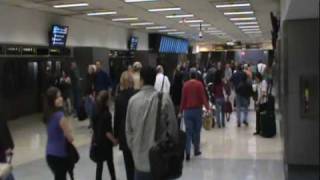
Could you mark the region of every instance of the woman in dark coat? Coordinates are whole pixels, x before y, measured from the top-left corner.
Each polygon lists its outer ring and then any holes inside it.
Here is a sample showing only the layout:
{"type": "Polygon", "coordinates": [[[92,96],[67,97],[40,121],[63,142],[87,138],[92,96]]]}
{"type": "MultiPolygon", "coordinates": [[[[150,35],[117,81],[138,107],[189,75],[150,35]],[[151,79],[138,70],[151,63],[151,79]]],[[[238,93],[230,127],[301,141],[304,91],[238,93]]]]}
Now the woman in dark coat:
{"type": "Polygon", "coordinates": [[[111,179],[116,180],[116,176],[115,171],[113,160],[113,146],[118,144],[117,139],[113,136],[112,123],[112,116],[109,110],[108,105],[108,92],[103,90],[104,91],[100,91],[96,99],[96,112],[93,116],[93,125],[94,137],[94,141],[96,148],[95,154],[97,167],[96,172],[96,180],[102,180],[103,164],[106,160],[107,163],[111,179]]]}
{"type": "Polygon", "coordinates": [[[134,178],[134,171],[135,171],[133,158],[130,150],[128,147],[126,139],[126,131],[125,133],[126,125],[126,116],[127,108],[129,100],[134,94],[135,92],[133,88],[133,82],[132,78],[128,72],[127,71],[122,73],[120,80],[120,90],[115,102],[115,113],[114,117],[115,129],[115,137],[120,140],[119,141],[120,145],[120,150],[122,150],[124,158],[126,170],[127,178],[129,180],[133,180],[134,178]]]}

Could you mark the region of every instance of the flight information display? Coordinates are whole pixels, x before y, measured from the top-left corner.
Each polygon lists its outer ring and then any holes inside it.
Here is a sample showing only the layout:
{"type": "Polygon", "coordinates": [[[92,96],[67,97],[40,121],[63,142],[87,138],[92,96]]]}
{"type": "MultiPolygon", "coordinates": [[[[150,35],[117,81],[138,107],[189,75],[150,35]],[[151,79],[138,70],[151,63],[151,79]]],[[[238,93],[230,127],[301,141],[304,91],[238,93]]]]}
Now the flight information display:
{"type": "Polygon", "coordinates": [[[53,25],[52,28],[50,35],[50,46],[58,46],[62,47],[66,45],[67,38],[68,32],[68,28],[67,26],[53,25]]]}
{"type": "Polygon", "coordinates": [[[189,42],[186,40],[179,39],[163,36],[162,35],[160,43],[159,52],[164,53],[176,53],[187,54],[188,52],[189,42]]]}

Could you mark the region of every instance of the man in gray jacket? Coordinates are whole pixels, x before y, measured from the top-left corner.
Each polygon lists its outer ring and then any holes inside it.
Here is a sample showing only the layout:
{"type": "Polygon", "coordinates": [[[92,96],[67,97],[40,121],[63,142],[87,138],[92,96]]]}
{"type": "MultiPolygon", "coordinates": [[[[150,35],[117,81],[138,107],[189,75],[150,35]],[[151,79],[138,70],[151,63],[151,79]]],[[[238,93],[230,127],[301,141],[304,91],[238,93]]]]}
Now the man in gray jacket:
{"type": "Polygon", "coordinates": [[[136,170],[135,175],[135,180],[152,180],[150,169],[149,156],[149,152],[153,145],[155,145],[155,136],[156,130],[160,138],[166,136],[167,131],[172,137],[177,138],[178,136],[178,127],[173,103],[169,95],[164,93],[162,101],[161,114],[161,118],[159,123],[159,127],[156,127],[157,112],[158,104],[158,92],[155,90],[154,85],[156,77],[156,69],[149,67],[143,67],[141,71],[141,82],[143,85],[142,89],[135,95],[131,98],[128,105],[126,121],[126,134],[129,148],[132,152],[136,170]]]}

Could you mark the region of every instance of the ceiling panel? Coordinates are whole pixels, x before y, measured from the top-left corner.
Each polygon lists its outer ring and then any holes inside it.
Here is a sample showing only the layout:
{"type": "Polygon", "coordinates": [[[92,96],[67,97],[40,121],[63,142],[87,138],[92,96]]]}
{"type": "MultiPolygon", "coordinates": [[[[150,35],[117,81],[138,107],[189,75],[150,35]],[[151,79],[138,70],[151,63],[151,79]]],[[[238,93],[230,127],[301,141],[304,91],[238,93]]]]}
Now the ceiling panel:
{"type": "MultiPolygon", "coordinates": [[[[62,15],[78,17],[88,20],[95,21],[99,21],[113,24],[129,28],[145,30],[145,27],[131,27],[129,22],[111,22],[111,19],[117,17],[138,17],[140,22],[153,22],[157,25],[164,25],[171,29],[175,29],[186,32],[185,37],[194,40],[204,42],[223,42],[231,40],[239,40],[245,42],[266,42],[271,39],[270,30],[271,32],[270,11],[277,12],[279,11],[279,0],[240,0],[243,1],[250,2],[252,6],[248,8],[253,10],[262,31],[261,36],[251,35],[250,36],[244,33],[222,13],[225,11],[240,11],[242,8],[235,8],[223,10],[216,8],[214,5],[224,3],[239,2],[235,0],[160,0],[156,2],[134,3],[126,3],[122,0],[1,0],[5,3],[17,6],[45,11],[62,15]],[[179,23],[180,19],[167,19],[165,15],[172,15],[175,14],[194,14],[195,18],[186,18],[189,19],[202,19],[206,23],[211,24],[211,28],[213,27],[227,34],[224,36],[216,36],[205,33],[202,39],[198,39],[199,27],[190,27],[189,24],[183,23],[179,23]],[[61,9],[54,9],[52,6],[56,4],[77,3],[84,2],[90,3],[88,7],[61,9]],[[86,13],[95,11],[117,11],[118,15],[95,17],[87,17],[86,13]],[[148,9],[155,8],[168,8],[171,7],[181,7],[182,11],[157,12],[157,13],[147,11],[148,9]]],[[[208,28],[204,26],[202,30],[206,30],[208,28]]],[[[156,31],[150,31],[144,30],[147,32],[158,32],[156,31]]]]}

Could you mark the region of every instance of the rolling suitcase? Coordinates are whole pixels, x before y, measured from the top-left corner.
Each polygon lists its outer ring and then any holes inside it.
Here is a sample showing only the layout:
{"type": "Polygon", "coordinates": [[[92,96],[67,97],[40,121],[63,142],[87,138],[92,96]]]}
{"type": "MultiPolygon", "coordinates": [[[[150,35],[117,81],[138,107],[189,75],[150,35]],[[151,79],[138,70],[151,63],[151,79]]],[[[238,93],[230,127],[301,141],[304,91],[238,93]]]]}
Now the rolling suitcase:
{"type": "Polygon", "coordinates": [[[264,111],[260,113],[260,126],[261,130],[260,135],[263,137],[267,138],[271,138],[275,136],[276,134],[276,130],[275,113],[272,111],[264,111]]]}

